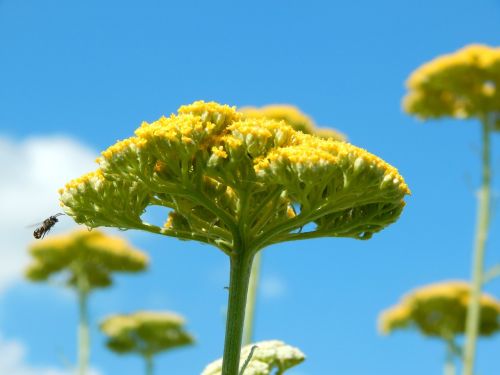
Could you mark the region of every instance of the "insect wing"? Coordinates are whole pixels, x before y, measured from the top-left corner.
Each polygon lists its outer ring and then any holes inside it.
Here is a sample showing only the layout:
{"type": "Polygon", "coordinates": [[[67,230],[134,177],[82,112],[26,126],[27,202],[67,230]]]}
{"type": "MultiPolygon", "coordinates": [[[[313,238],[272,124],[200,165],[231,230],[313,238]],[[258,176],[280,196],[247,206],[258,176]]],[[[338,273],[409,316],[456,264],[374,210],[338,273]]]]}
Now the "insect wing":
{"type": "Polygon", "coordinates": [[[43,221],[33,224],[25,226],[25,228],[40,227],[44,224],[44,221],[43,221]]]}

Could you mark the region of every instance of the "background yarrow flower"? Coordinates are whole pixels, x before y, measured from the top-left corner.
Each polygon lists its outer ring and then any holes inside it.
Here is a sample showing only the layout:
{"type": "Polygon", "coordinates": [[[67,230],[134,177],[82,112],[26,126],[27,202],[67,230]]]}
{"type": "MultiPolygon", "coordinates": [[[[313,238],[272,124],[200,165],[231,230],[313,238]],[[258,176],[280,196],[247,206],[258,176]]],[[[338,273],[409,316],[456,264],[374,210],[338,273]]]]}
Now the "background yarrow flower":
{"type": "Polygon", "coordinates": [[[101,331],[107,336],[106,344],[109,349],[119,354],[129,354],[134,353],[140,355],[145,360],[145,375],[152,375],[154,370],[154,357],[161,353],[172,349],[189,345],[194,344],[194,338],[184,329],[185,319],[180,315],[170,312],[139,311],[131,314],[118,314],[112,315],[103,320],[100,326],[101,331]]]}
{"type": "MultiPolygon", "coordinates": [[[[423,65],[412,74],[407,81],[408,94],[404,99],[403,105],[406,111],[423,119],[436,118],[446,116],[458,118],[479,118],[489,113],[500,113],[500,48],[494,48],[483,45],[470,45],[454,53],[441,56],[423,65]]],[[[500,118],[496,119],[495,126],[496,130],[500,130],[500,118]]]]}
{"type": "Polygon", "coordinates": [[[78,331],[78,352],[77,375],[86,375],[90,360],[90,339],[88,303],[89,295],[95,288],[109,287],[112,283],[112,272],[138,272],[143,270],[147,267],[149,260],[144,253],[134,248],[123,238],[108,235],[98,230],[78,229],[69,233],[50,237],[32,244],[29,250],[33,260],[26,270],[26,276],[30,281],[41,282],[50,279],[57,274],[63,276],[65,284],[75,292],[78,298],[78,312],[79,316],[78,331]]]}
{"type": "Polygon", "coordinates": [[[153,355],[172,348],[193,344],[195,339],[188,333],[184,330],[185,320],[182,316],[175,313],[167,312],[139,311],[131,314],[117,314],[109,316],[101,323],[100,328],[108,337],[107,346],[116,353],[137,353],[144,356],[153,355]]]}
{"type": "MultiPolygon", "coordinates": [[[[463,334],[465,330],[466,314],[470,296],[470,284],[463,281],[446,281],[425,286],[407,294],[397,305],[383,312],[380,317],[379,326],[381,332],[387,334],[399,329],[416,328],[426,336],[436,336],[445,339],[458,335],[463,334]]],[[[480,335],[490,335],[500,330],[500,302],[491,296],[483,293],[480,300],[481,311],[480,330],[480,335]]]]}
{"type": "MultiPolygon", "coordinates": [[[[382,333],[388,334],[401,329],[416,329],[424,335],[441,339],[445,346],[444,375],[456,375],[456,364],[458,360],[464,361],[464,351],[456,338],[466,331],[467,313],[472,294],[470,284],[463,281],[446,281],[425,286],[417,289],[404,296],[398,304],[383,312],[379,318],[379,328],[382,333]]],[[[500,302],[488,295],[482,294],[479,299],[480,319],[478,327],[479,335],[488,336],[500,330],[500,302]]]]}
{"type": "Polygon", "coordinates": [[[331,138],[340,141],[346,141],[346,136],[339,131],[334,129],[317,126],[312,118],[302,112],[296,107],[292,105],[282,104],[276,104],[274,105],[268,105],[261,107],[243,107],[239,109],[246,118],[262,118],[262,117],[279,121],[283,121],[294,128],[296,130],[308,134],[313,134],[321,138],[331,138]]]}
{"type": "Polygon", "coordinates": [[[463,375],[474,375],[477,337],[479,333],[481,288],[484,282],[484,260],[491,213],[491,133],[500,130],[500,48],[481,45],[470,45],[452,54],[441,56],[417,69],[407,81],[408,92],[403,101],[404,110],[422,119],[440,118],[444,117],[476,119],[481,123],[481,150],[482,168],[481,185],[478,195],[478,209],[472,267],[471,294],[467,315],[463,375]]]}
{"type": "Polygon", "coordinates": [[[26,271],[27,278],[33,281],[45,281],[53,275],[63,271],[67,277],[66,281],[69,287],[77,288],[79,279],[84,278],[88,290],[101,287],[107,287],[112,283],[111,274],[115,272],[136,272],[144,270],[148,264],[148,259],[147,255],[131,246],[127,241],[120,237],[107,235],[97,229],[91,231],[79,229],[68,234],[51,236],[41,241],[34,242],[29,249],[33,261],[28,267],[26,271]]]}

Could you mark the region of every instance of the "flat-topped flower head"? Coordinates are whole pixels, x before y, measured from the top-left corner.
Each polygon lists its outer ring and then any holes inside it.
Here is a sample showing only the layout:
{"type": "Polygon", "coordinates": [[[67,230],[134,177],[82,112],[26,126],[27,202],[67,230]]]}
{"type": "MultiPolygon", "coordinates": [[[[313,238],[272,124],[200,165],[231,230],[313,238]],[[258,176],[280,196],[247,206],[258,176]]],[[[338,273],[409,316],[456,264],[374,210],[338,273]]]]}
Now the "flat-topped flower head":
{"type": "Polygon", "coordinates": [[[240,110],[246,118],[261,118],[263,117],[280,121],[281,120],[293,127],[296,130],[308,134],[313,134],[321,138],[329,138],[340,141],[346,141],[346,136],[339,131],[329,128],[322,128],[317,126],[311,117],[303,113],[295,106],[283,104],[276,105],[269,105],[258,108],[256,107],[242,107],[240,110]]]}
{"type": "Polygon", "coordinates": [[[199,101],[180,108],[177,113],[150,123],[142,123],[133,136],[108,147],[97,160],[99,169],[69,183],[60,192],[61,204],[65,212],[77,222],[91,227],[108,226],[124,229],[138,229],[187,240],[194,240],[215,246],[230,256],[231,268],[223,373],[227,375],[237,373],[248,283],[253,258],[258,251],[274,243],[320,237],[348,237],[365,240],[397,220],[405,204],[404,199],[410,190],[396,169],[377,157],[364,150],[344,142],[321,138],[298,131],[284,121],[262,117],[248,118],[231,106],[199,101]],[[151,205],[167,208],[166,216],[156,223],[145,222],[142,215],[151,205]]]}
{"type": "Polygon", "coordinates": [[[78,222],[90,227],[111,226],[127,229],[132,228],[213,244],[227,253],[234,251],[236,237],[243,238],[253,252],[272,243],[311,237],[340,236],[365,239],[396,220],[404,205],[404,196],[410,192],[397,170],[379,158],[350,144],[303,134],[284,122],[264,117],[249,117],[226,105],[199,101],[180,108],[178,113],[151,123],[143,123],[131,138],[121,141],[104,151],[98,160],[99,169],[69,183],[60,191],[63,210],[78,222]],[[171,208],[170,219],[165,218],[162,223],[145,223],[141,217],[147,208],[155,205],[171,208]],[[297,231],[309,223],[316,223],[316,228],[307,234],[297,231]],[[293,216],[289,214],[291,207],[297,208],[293,216]]]}
{"type": "MultiPolygon", "coordinates": [[[[467,309],[470,298],[470,285],[462,281],[446,281],[425,286],[415,290],[404,296],[398,304],[382,313],[379,319],[379,327],[382,333],[388,334],[395,330],[411,328],[416,329],[428,336],[435,336],[448,339],[464,333],[467,309]]],[[[500,301],[484,293],[480,298],[481,316],[479,331],[481,335],[490,335],[500,330],[500,301]]]]}
{"type": "MultiPolygon", "coordinates": [[[[500,48],[481,45],[469,45],[454,53],[441,56],[423,65],[411,74],[407,82],[408,93],[403,102],[404,109],[409,113],[413,114],[422,119],[446,117],[463,118],[479,118],[489,113],[500,113],[500,48]]],[[[500,124],[498,117],[496,126],[498,131],[500,124]]]]}
{"type": "MultiPolygon", "coordinates": [[[[240,358],[240,369],[249,356],[253,347],[257,347],[253,351],[251,358],[242,375],[261,375],[282,374],[289,369],[299,364],[305,360],[305,355],[298,348],[288,345],[281,341],[275,340],[270,340],[248,345],[242,348],[240,358]]],[[[200,375],[222,375],[222,358],[208,365],[200,375]]]]}
{"type": "Polygon", "coordinates": [[[109,286],[112,282],[111,275],[115,272],[136,272],[144,270],[148,264],[148,257],[142,252],[134,248],[124,239],[120,237],[107,235],[97,230],[89,231],[85,229],[73,231],[67,234],[51,236],[43,241],[38,241],[32,244],[29,250],[33,260],[26,272],[27,278],[33,281],[45,281],[55,274],[62,273],[67,277],[66,283],[70,286],[76,288],[80,277],[84,278],[89,289],[109,286]]]}
{"type": "Polygon", "coordinates": [[[122,315],[119,314],[110,316],[103,321],[100,326],[101,331],[107,336],[107,346],[113,351],[120,354],[135,353],[145,356],[152,356],[164,351],[175,348],[193,344],[195,339],[184,329],[185,320],[182,316],[169,312],[140,311],[135,313],[122,315]]]}

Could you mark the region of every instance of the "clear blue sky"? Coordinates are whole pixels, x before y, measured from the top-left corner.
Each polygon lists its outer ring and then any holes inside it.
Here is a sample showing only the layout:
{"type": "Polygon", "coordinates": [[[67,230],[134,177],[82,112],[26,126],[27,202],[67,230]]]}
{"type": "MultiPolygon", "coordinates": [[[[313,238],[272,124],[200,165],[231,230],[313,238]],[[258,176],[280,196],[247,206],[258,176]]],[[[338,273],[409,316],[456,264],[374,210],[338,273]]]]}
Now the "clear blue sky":
{"type": "MultiPolygon", "coordinates": [[[[402,113],[400,105],[406,76],[423,62],[471,43],[500,44],[500,0],[458,1],[230,1],[0,0],[0,135],[20,143],[28,137],[65,135],[98,152],[119,139],[130,136],[143,120],[151,121],[197,99],[212,100],[237,106],[282,103],[295,104],[321,124],[334,126],[348,135],[351,142],[381,156],[400,170],[413,192],[399,221],[369,241],[326,239],[280,245],[264,250],[263,274],[268,290],[260,295],[256,325],[256,339],[281,339],[302,349],[309,358],[290,375],[337,374],[347,375],[440,374],[445,351],[440,343],[409,332],[381,338],[376,331],[377,314],[413,287],[445,279],[468,278],[476,208],[474,191],[479,181],[479,126],[473,122],[442,121],[422,124],[402,113]]],[[[147,249],[153,261],[150,273],[116,278],[116,288],[96,293],[90,305],[95,322],[107,314],[146,308],[174,310],[188,317],[190,330],[198,337],[198,346],[164,355],[158,361],[158,374],[193,375],[222,354],[228,264],[224,254],[205,246],[136,232],[126,234],[138,248],[147,249]]],[[[22,341],[29,350],[26,360],[32,366],[62,366],[61,353],[73,360],[76,313],[74,301],[53,287],[18,283],[0,297],[0,336],[22,341]]],[[[92,364],[104,374],[140,375],[143,363],[136,357],[117,357],[103,348],[103,337],[95,331],[92,346],[92,364]]],[[[500,337],[480,342],[479,373],[486,375],[500,372],[500,337]]],[[[496,209],[486,258],[489,265],[500,262],[499,220],[496,209]]],[[[500,135],[494,135],[495,186],[500,169],[500,135]]],[[[500,279],[488,285],[488,291],[500,298],[500,279]]]]}

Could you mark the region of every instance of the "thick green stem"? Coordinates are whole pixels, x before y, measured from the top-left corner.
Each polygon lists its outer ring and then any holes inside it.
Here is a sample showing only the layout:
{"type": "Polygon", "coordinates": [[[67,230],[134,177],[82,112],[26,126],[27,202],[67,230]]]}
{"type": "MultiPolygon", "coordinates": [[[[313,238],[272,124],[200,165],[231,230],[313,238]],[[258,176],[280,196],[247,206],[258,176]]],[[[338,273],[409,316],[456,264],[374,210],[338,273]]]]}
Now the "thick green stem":
{"type": "Polygon", "coordinates": [[[242,338],[245,315],[246,301],[249,282],[252,266],[253,254],[243,247],[230,257],[230,281],[225,339],[222,371],[222,375],[238,375],[239,371],[239,364],[242,338]]]}
{"type": "Polygon", "coordinates": [[[480,298],[483,279],[485,246],[487,237],[490,218],[491,195],[490,188],[491,181],[490,150],[490,125],[488,119],[484,117],[482,125],[482,185],[479,194],[479,203],[473,261],[472,270],[471,293],[466,322],[466,333],[463,375],[473,375],[474,367],[476,348],[476,344],[480,320],[480,298]]]}
{"type": "Polygon", "coordinates": [[[78,375],[86,375],[89,364],[90,352],[89,318],[88,309],[88,295],[89,293],[87,280],[82,276],[78,276],[78,297],[79,313],[78,336],[78,375]]]}
{"type": "Polygon", "coordinates": [[[145,362],[145,375],[153,375],[154,371],[153,355],[146,355],[144,356],[145,362]]]}
{"type": "Polygon", "coordinates": [[[246,307],[244,328],[242,345],[247,345],[253,342],[253,337],[254,321],[258,287],[260,275],[261,256],[261,252],[258,252],[254,258],[250,279],[246,307]]]}

